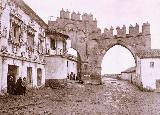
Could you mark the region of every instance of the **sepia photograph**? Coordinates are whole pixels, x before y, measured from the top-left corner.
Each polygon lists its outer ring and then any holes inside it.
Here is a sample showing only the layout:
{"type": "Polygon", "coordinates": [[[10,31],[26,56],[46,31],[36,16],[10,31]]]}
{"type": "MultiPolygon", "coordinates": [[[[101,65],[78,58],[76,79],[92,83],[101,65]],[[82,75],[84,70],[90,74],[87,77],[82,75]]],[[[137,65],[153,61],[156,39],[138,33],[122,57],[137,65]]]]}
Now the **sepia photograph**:
{"type": "Polygon", "coordinates": [[[160,115],[160,28],[160,0],[0,0],[0,115],[160,115]]]}

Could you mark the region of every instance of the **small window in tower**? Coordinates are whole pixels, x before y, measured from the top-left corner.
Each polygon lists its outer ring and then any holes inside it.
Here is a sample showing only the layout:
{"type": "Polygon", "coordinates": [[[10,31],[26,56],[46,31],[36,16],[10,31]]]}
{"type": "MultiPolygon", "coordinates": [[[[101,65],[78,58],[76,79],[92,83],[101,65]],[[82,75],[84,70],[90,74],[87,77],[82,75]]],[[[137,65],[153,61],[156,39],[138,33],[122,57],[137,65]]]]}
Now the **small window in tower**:
{"type": "Polygon", "coordinates": [[[56,48],[56,40],[55,39],[51,39],[51,47],[54,51],[56,48]]]}
{"type": "Polygon", "coordinates": [[[69,66],[69,62],[67,60],[67,68],[69,66]]]}
{"type": "Polygon", "coordinates": [[[154,68],[154,62],[150,62],[150,68],[154,68]]]}

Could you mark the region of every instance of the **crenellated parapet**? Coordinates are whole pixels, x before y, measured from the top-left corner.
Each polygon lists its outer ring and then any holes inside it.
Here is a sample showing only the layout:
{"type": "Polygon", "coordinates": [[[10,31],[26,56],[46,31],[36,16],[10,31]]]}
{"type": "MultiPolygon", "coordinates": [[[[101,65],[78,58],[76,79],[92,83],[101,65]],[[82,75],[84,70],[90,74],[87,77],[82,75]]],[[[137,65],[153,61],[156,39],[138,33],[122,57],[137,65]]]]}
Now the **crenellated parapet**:
{"type": "MultiPolygon", "coordinates": [[[[93,15],[91,14],[83,13],[81,16],[81,13],[73,11],[71,14],[68,10],[66,10],[62,9],[60,12],[60,17],[57,17],[56,21],[49,21],[49,25],[53,27],[52,28],[56,29],[57,31],[59,28],[60,32],[61,30],[66,31],[66,27],[67,29],[69,25],[74,25],[74,27],[76,28],[76,32],[77,30],[84,31],[89,33],[93,33],[92,32],[97,30],[97,20],[95,19],[93,19],[93,15]]],[[[72,30],[74,29],[69,29],[72,30]]],[[[69,28],[71,28],[70,26],[69,28]]]]}
{"type": "Polygon", "coordinates": [[[117,37],[126,37],[126,26],[124,24],[122,28],[119,27],[119,26],[116,28],[117,32],[117,37]]]}
{"type": "Polygon", "coordinates": [[[84,13],[82,16],[82,21],[93,21],[93,15],[91,14],[84,13]]]}
{"type": "Polygon", "coordinates": [[[78,13],[80,12],[76,13],[73,11],[71,15],[71,19],[74,20],[80,20],[80,15],[82,14],[78,13]]]}
{"type": "Polygon", "coordinates": [[[145,35],[150,35],[150,25],[147,21],[147,23],[143,23],[142,28],[142,34],[145,35]]]}
{"type": "Polygon", "coordinates": [[[67,8],[67,11],[64,11],[62,7],[62,10],[60,12],[60,18],[69,19],[70,17],[70,13],[67,8]]]}
{"type": "Polygon", "coordinates": [[[73,11],[70,15],[70,13],[67,8],[66,12],[62,7],[62,10],[60,12],[60,18],[64,19],[68,19],[82,21],[87,21],[91,22],[89,21],[93,22],[97,22],[96,18],[94,21],[93,16],[92,14],[83,13],[82,16],[79,12],[77,13],[73,11]]]}
{"type": "Polygon", "coordinates": [[[110,29],[105,28],[104,31],[103,36],[106,38],[113,38],[113,30],[114,30],[112,26],[110,29]]]}
{"type": "MultiPolygon", "coordinates": [[[[142,31],[140,33],[139,26],[136,22],[136,25],[135,26],[131,25],[129,27],[129,33],[126,33],[126,27],[124,24],[123,27],[121,28],[118,26],[116,29],[117,34],[116,35],[115,34],[116,38],[135,37],[140,35],[141,37],[142,35],[145,36],[150,35],[150,25],[147,21],[147,23],[143,23],[142,27],[142,31]]],[[[113,38],[113,30],[114,30],[112,26],[110,29],[105,28],[104,30],[103,37],[108,38],[113,38]]]]}
{"type": "Polygon", "coordinates": [[[135,26],[130,25],[129,28],[129,34],[127,34],[126,33],[126,27],[124,24],[122,28],[118,27],[116,28],[117,32],[117,37],[126,37],[126,34],[128,36],[127,37],[134,37],[140,35],[144,35],[142,36],[146,35],[150,35],[150,25],[147,21],[147,23],[143,23],[142,28],[142,32],[139,31],[139,24],[138,26],[137,22],[135,26]]]}
{"type": "Polygon", "coordinates": [[[135,36],[139,35],[139,26],[136,22],[136,24],[134,28],[131,24],[129,27],[129,35],[131,36],[135,36]]]}
{"type": "MultiPolygon", "coordinates": [[[[97,32],[97,29],[98,29],[97,24],[97,20],[95,19],[94,18],[92,14],[84,13],[82,15],[78,12],[74,12],[74,10],[70,15],[70,13],[67,9],[66,11],[62,9],[60,12],[60,18],[57,18],[57,20],[55,22],[50,22],[52,23],[52,26],[58,27],[59,30],[59,28],[62,29],[62,27],[65,32],[66,26],[66,25],[69,26],[68,24],[76,25],[75,26],[78,31],[79,30],[83,31],[87,33],[92,33],[97,32]],[[54,23],[54,25],[53,24],[54,23]]],[[[150,25],[147,21],[147,23],[143,23],[141,32],[139,29],[140,27],[137,23],[134,25],[130,25],[127,29],[125,25],[124,25],[121,27],[118,26],[115,30],[116,35],[114,35],[114,31],[113,27],[109,28],[105,28],[103,34],[100,33],[102,32],[98,32],[98,33],[102,35],[102,38],[127,38],[139,36],[145,36],[150,35],[150,25]]],[[[69,29],[72,30],[74,29],[69,29]]]]}
{"type": "MultiPolygon", "coordinates": [[[[75,25],[79,29],[77,30],[82,30],[86,32],[91,33],[97,31],[98,27],[97,29],[97,20],[93,18],[93,16],[92,14],[84,13],[81,15],[78,11],[77,13],[73,11],[70,15],[70,13],[67,9],[66,11],[62,9],[60,12],[60,18],[57,18],[56,22],[59,27],[59,28],[63,28],[63,26],[68,24],[71,23],[75,25]]],[[[119,25],[116,29],[116,34],[114,37],[113,32],[114,34],[113,30],[114,30],[112,26],[110,29],[105,28],[104,31],[105,32],[101,35],[105,38],[116,38],[135,37],[140,35],[140,36],[144,35],[142,36],[150,35],[150,25],[147,21],[147,23],[143,23],[141,33],[139,29],[140,28],[138,24],[136,22],[136,25],[130,25],[129,28],[126,28],[126,27],[124,24],[123,27],[119,27],[119,25]],[[128,30],[129,33],[125,32],[128,30]]]]}

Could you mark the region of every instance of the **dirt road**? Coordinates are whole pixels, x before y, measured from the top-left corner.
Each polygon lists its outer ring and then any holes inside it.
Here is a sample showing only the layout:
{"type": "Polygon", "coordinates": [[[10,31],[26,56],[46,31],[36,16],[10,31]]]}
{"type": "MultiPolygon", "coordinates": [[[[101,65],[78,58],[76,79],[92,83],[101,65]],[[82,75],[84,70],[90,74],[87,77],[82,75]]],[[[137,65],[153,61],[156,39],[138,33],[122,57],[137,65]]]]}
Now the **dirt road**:
{"type": "Polygon", "coordinates": [[[0,115],[160,115],[160,94],[151,92],[143,92],[139,91],[136,87],[132,85],[127,82],[114,80],[115,79],[103,78],[104,85],[83,85],[75,83],[68,83],[67,87],[53,89],[49,88],[45,88],[38,90],[31,91],[25,96],[4,96],[0,97],[0,115]]]}

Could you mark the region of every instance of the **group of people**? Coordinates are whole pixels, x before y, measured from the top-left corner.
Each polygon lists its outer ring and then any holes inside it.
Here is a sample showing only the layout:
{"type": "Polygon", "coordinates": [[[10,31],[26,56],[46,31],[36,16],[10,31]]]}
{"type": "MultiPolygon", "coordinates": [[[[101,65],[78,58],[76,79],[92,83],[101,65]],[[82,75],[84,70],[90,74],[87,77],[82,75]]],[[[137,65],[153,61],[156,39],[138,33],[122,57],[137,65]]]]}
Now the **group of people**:
{"type": "Polygon", "coordinates": [[[81,74],[77,73],[77,77],[72,71],[70,74],[68,74],[67,78],[70,80],[80,80],[80,75],[81,74]]]}
{"type": "Polygon", "coordinates": [[[76,80],[76,75],[72,72],[71,71],[70,75],[66,76],[68,77],[68,79],[72,80],[76,80]]]}
{"type": "Polygon", "coordinates": [[[20,76],[16,82],[15,81],[14,77],[11,75],[9,75],[7,81],[8,82],[7,87],[7,91],[9,94],[16,95],[25,95],[26,93],[27,81],[25,77],[22,79],[20,76]]]}

